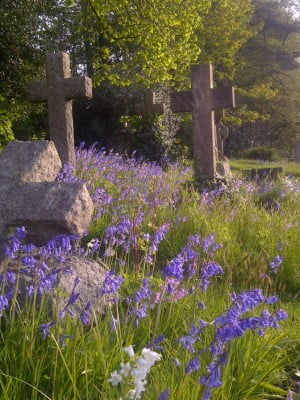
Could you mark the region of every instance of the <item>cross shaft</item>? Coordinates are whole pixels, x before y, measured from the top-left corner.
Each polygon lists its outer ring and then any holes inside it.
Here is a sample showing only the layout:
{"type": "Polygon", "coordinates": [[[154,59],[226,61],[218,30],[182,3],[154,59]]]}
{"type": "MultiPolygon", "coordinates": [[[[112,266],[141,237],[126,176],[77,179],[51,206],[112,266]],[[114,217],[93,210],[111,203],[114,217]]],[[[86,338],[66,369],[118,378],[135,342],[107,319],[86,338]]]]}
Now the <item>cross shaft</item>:
{"type": "Polygon", "coordinates": [[[192,112],[193,134],[193,151],[195,167],[196,171],[208,178],[216,178],[216,163],[217,159],[216,142],[216,134],[214,116],[214,110],[229,107],[235,107],[234,87],[229,87],[213,88],[213,73],[212,64],[207,65],[193,66],[191,70],[192,87],[192,91],[183,91],[171,94],[171,110],[175,113],[179,113],[192,112]]]}
{"type": "Polygon", "coordinates": [[[70,77],[70,62],[68,54],[60,52],[56,53],[47,54],[46,59],[46,80],[32,82],[29,86],[29,100],[36,102],[42,102],[47,101],[48,105],[48,109],[49,129],[50,139],[54,142],[63,164],[68,162],[75,165],[74,132],[72,110],[72,99],[81,97],[92,98],[92,80],[86,77],[70,77]]]}

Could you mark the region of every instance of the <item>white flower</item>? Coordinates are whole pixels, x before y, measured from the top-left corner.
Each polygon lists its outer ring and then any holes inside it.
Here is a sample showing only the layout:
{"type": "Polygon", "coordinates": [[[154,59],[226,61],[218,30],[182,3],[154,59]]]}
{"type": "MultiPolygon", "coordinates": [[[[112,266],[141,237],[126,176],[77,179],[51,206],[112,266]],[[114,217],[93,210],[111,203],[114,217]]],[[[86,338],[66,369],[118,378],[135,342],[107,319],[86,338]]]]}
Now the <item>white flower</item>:
{"type": "Polygon", "coordinates": [[[116,370],[111,373],[111,377],[108,380],[108,382],[110,382],[112,386],[116,386],[120,383],[122,382],[122,377],[116,370]]]}
{"type": "Polygon", "coordinates": [[[161,354],[155,352],[150,350],[151,349],[145,348],[142,351],[142,355],[144,358],[149,364],[149,365],[153,366],[155,362],[160,360],[162,356],[161,354]]]}
{"type": "Polygon", "coordinates": [[[120,374],[124,376],[125,377],[127,377],[131,369],[131,366],[129,362],[125,363],[121,363],[120,366],[121,367],[120,370],[120,374]]]}
{"type": "Polygon", "coordinates": [[[148,368],[140,367],[138,364],[131,372],[132,377],[136,380],[140,380],[145,379],[149,370],[148,368]]]}
{"type": "Polygon", "coordinates": [[[134,353],[133,346],[131,345],[125,348],[124,349],[124,350],[129,357],[132,358],[134,357],[134,353]]]}

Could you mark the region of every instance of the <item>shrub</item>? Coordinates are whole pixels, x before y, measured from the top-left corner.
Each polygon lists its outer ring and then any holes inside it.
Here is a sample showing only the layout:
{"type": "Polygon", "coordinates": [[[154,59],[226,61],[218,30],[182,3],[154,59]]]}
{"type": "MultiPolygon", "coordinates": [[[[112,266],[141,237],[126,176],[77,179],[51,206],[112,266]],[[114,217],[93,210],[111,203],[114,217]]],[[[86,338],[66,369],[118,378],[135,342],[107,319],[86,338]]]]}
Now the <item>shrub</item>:
{"type": "Polygon", "coordinates": [[[242,158],[252,159],[259,160],[271,161],[275,161],[279,159],[279,156],[275,149],[267,147],[262,146],[260,147],[255,147],[244,150],[238,155],[242,158]]]}

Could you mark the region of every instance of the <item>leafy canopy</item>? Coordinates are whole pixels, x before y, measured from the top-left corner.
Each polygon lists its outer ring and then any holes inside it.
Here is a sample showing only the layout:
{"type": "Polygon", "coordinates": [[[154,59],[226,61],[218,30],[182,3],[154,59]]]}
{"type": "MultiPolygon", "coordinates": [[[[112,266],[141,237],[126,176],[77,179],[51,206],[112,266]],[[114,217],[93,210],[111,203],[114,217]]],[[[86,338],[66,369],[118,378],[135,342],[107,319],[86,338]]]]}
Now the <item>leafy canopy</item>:
{"type": "Polygon", "coordinates": [[[91,38],[98,41],[98,52],[94,59],[97,82],[108,79],[113,83],[120,85],[127,85],[133,82],[147,86],[158,83],[181,81],[188,75],[190,64],[197,62],[200,51],[197,34],[203,30],[202,17],[209,11],[211,0],[198,1],[192,0],[146,0],[109,0],[104,2],[99,0],[87,0],[84,10],[86,20],[96,19],[96,25],[90,30],[91,38]]]}

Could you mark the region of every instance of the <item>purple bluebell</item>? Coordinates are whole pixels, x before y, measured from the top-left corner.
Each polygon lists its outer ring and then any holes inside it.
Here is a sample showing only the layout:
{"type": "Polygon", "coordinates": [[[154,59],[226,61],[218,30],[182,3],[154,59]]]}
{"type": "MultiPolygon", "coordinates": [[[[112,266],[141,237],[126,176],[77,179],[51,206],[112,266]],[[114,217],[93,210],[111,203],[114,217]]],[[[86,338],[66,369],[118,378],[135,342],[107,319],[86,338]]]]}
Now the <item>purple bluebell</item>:
{"type": "Polygon", "coordinates": [[[63,349],[64,347],[65,349],[66,345],[65,339],[73,339],[74,337],[70,335],[61,334],[60,336],[59,334],[59,341],[63,349]]]}
{"type": "Polygon", "coordinates": [[[198,356],[193,358],[188,362],[188,363],[185,369],[186,374],[191,374],[191,373],[196,371],[199,370],[200,366],[199,358],[198,356]]]}
{"type": "Polygon", "coordinates": [[[8,307],[9,305],[9,303],[7,295],[0,295],[0,316],[2,315],[2,311],[8,307]]]}
{"type": "Polygon", "coordinates": [[[284,320],[288,318],[288,313],[285,311],[281,309],[280,309],[275,312],[275,316],[277,321],[284,320]]]}
{"type": "Polygon", "coordinates": [[[56,321],[51,321],[53,322],[50,322],[40,325],[40,329],[42,330],[43,339],[44,338],[45,340],[50,333],[50,328],[56,324],[56,321]]]}
{"type": "Polygon", "coordinates": [[[269,264],[271,272],[275,274],[278,272],[279,267],[282,263],[283,262],[283,258],[281,256],[277,255],[270,261],[270,263],[269,264]]]}
{"type": "Polygon", "coordinates": [[[198,339],[194,336],[192,336],[186,335],[188,336],[183,336],[178,339],[177,340],[182,347],[183,347],[191,353],[195,353],[195,347],[194,347],[197,340],[198,339]]]}
{"type": "Polygon", "coordinates": [[[142,284],[141,288],[136,292],[133,298],[134,301],[138,303],[140,303],[142,300],[151,299],[152,292],[151,291],[149,285],[149,280],[146,278],[144,278],[142,284]]]}
{"type": "Polygon", "coordinates": [[[179,280],[179,281],[183,279],[183,272],[184,274],[183,265],[184,262],[181,256],[179,255],[168,263],[164,268],[163,271],[163,275],[165,278],[170,277],[174,277],[179,280]]]}
{"type": "Polygon", "coordinates": [[[224,274],[224,272],[221,266],[215,262],[211,261],[204,264],[203,265],[200,271],[201,287],[202,291],[205,292],[210,282],[210,280],[213,276],[217,275],[224,274]]]}
{"type": "Polygon", "coordinates": [[[159,395],[158,400],[168,400],[170,399],[170,395],[171,393],[169,388],[167,389],[166,389],[159,395]]]}
{"type": "Polygon", "coordinates": [[[106,273],[104,281],[102,287],[100,291],[101,296],[109,294],[110,296],[111,294],[116,295],[121,285],[122,285],[123,279],[120,275],[118,275],[113,271],[115,270],[111,270],[106,273]]]}

